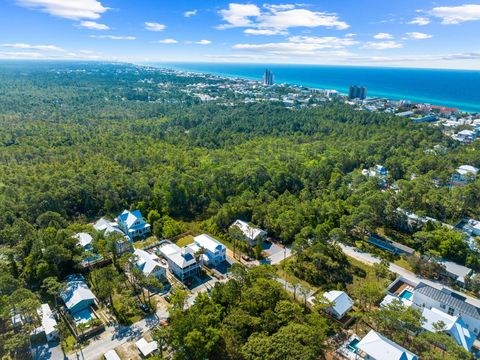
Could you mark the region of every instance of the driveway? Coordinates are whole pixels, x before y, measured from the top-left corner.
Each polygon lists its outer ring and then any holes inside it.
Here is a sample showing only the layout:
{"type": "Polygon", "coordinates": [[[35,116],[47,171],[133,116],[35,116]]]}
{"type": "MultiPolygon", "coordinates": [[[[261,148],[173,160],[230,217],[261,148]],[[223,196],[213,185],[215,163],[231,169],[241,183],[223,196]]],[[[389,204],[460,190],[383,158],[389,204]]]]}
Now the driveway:
{"type": "MultiPolygon", "coordinates": [[[[453,289],[441,283],[424,278],[417,275],[412,272],[393,263],[390,263],[389,266],[390,271],[410,281],[418,284],[418,283],[422,282],[426,284],[439,290],[446,288],[453,292],[457,293],[466,298],[466,302],[480,308],[480,300],[472,297],[466,294],[453,289]]],[[[382,262],[380,259],[368,253],[360,251],[356,248],[342,244],[339,245],[345,254],[361,262],[371,265],[382,262]]]]}
{"type": "Polygon", "coordinates": [[[263,251],[268,255],[267,260],[268,258],[268,263],[272,265],[275,265],[279,263],[285,259],[291,256],[291,248],[289,247],[285,247],[282,245],[277,243],[269,242],[264,242],[263,247],[263,251]]]}
{"type": "Polygon", "coordinates": [[[32,348],[32,356],[34,360],[62,360],[66,358],[59,342],[53,342],[49,343],[38,345],[32,348]]]}

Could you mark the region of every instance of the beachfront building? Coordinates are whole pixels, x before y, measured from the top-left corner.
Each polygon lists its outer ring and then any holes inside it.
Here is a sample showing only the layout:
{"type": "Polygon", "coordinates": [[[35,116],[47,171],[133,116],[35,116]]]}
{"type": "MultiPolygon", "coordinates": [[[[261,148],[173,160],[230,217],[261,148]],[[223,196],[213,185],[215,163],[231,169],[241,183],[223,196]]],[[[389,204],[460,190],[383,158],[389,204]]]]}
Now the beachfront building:
{"type": "Polygon", "coordinates": [[[226,260],[226,247],[221,243],[217,240],[210,236],[206,234],[202,234],[194,238],[194,243],[188,247],[195,253],[196,253],[203,249],[203,253],[202,257],[203,263],[207,265],[212,267],[216,266],[220,264],[226,260]]]}
{"type": "Polygon", "coordinates": [[[156,255],[140,249],[136,249],[134,252],[134,256],[132,259],[133,265],[140,269],[145,276],[154,276],[160,280],[166,279],[166,266],[162,264],[160,258],[156,255]]]}
{"type": "Polygon", "coordinates": [[[418,360],[418,356],[412,353],[396,343],[385,337],[373,330],[371,330],[368,334],[360,340],[356,346],[358,355],[361,359],[370,360],[418,360]]]}
{"type": "Polygon", "coordinates": [[[334,317],[339,320],[343,318],[353,307],[353,301],[346,293],[342,291],[332,290],[323,294],[323,297],[332,305],[325,310],[334,317]]]}
{"type": "Polygon", "coordinates": [[[243,234],[244,240],[254,247],[260,240],[260,242],[265,240],[267,236],[267,232],[261,229],[255,227],[242,220],[236,220],[231,226],[232,228],[236,228],[243,234]]]}
{"type": "Polygon", "coordinates": [[[461,317],[467,329],[475,334],[475,338],[479,334],[480,328],[480,309],[470,303],[466,302],[466,298],[457,293],[451,291],[445,288],[439,290],[424,283],[419,283],[414,289],[412,298],[413,306],[422,310],[425,308],[430,309],[436,309],[444,312],[451,316],[461,317]]]}
{"type": "Polygon", "coordinates": [[[161,246],[159,250],[161,254],[167,261],[170,272],[174,274],[178,278],[182,281],[184,281],[194,275],[198,274],[201,268],[202,264],[201,260],[198,262],[195,256],[195,252],[188,246],[181,248],[174,244],[169,243],[161,246]]]}
{"type": "Polygon", "coordinates": [[[150,225],[144,220],[142,215],[140,211],[136,210],[132,211],[124,210],[117,219],[118,226],[124,233],[127,236],[132,240],[146,236],[150,231],[150,225]]]}

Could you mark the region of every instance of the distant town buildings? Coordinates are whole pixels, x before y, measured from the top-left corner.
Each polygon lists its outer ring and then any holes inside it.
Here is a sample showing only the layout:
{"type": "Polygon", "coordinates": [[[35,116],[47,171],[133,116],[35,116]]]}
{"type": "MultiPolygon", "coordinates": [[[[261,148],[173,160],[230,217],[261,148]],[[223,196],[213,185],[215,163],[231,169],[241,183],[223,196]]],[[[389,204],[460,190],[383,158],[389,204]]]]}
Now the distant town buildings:
{"type": "Polygon", "coordinates": [[[352,99],[362,99],[360,100],[366,99],[367,95],[367,88],[365,87],[355,85],[351,85],[349,89],[349,98],[352,99]]]}
{"type": "Polygon", "coordinates": [[[275,80],[273,72],[267,68],[264,73],[262,80],[263,84],[269,86],[274,85],[275,80]]]}

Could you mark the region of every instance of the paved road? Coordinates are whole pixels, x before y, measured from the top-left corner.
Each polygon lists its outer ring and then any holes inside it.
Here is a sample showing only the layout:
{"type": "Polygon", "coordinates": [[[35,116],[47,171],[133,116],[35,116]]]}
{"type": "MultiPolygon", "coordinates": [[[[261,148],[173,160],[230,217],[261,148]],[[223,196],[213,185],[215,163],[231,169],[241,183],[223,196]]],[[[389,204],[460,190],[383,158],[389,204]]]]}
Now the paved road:
{"type": "Polygon", "coordinates": [[[271,248],[268,250],[272,253],[271,254],[268,258],[270,261],[270,265],[274,265],[278,264],[285,259],[289,258],[291,255],[291,248],[289,247],[284,247],[280,245],[276,244],[272,244],[271,248]]]}
{"type": "MultiPolygon", "coordinates": [[[[438,289],[446,288],[452,291],[457,293],[466,298],[466,302],[471,304],[480,308],[480,300],[478,299],[452,289],[444,284],[421,277],[404,268],[401,267],[393,263],[389,263],[389,270],[397,274],[412,282],[417,283],[422,282],[428,285],[438,289]]],[[[353,247],[341,244],[339,244],[345,254],[357,260],[370,265],[381,262],[380,259],[368,253],[359,250],[353,247]]]]}

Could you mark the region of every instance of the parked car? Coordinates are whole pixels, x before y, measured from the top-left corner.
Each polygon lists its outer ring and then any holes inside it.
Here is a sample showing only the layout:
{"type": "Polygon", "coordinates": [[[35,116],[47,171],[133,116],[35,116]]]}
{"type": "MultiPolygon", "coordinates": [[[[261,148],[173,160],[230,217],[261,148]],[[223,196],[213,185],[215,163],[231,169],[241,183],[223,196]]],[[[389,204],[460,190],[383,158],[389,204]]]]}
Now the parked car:
{"type": "Polygon", "coordinates": [[[163,298],[169,303],[171,302],[171,296],[169,295],[167,295],[163,298]]]}
{"type": "Polygon", "coordinates": [[[150,308],[146,305],[142,303],[140,303],[139,306],[141,310],[145,313],[149,313],[151,312],[150,308]]]}
{"type": "Polygon", "coordinates": [[[251,258],[250,257],[246,255],[242,255],[242,259],[245,261],[251,261],[251,258]]]}

